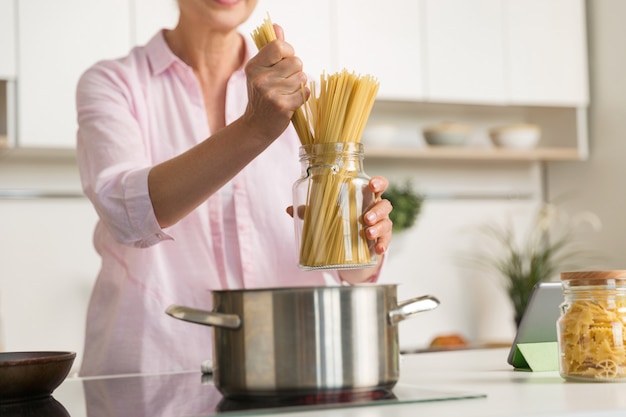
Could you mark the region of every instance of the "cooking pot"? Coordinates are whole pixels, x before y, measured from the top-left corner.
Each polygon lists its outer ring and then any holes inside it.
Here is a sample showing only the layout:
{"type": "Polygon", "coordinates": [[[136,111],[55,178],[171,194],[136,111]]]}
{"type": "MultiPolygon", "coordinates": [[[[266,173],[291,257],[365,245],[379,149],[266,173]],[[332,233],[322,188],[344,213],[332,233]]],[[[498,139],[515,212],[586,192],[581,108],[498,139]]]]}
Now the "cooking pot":
{"type": "Polygon", "coordinates": [[[354,286],[307,287],[213,291],[213,312],[174,305],[167,308],[166,313],[178,319],[214,327],[214,384],[226,398],[240,399],[266,397],[287,397],[341,391],[372,391],[392,388],[399,378],[399,351],[397,323],[420,312],[434,309],[440,302],[432,296],[424,296],[397,303],[396,285],[367,284],[354,286]]]}

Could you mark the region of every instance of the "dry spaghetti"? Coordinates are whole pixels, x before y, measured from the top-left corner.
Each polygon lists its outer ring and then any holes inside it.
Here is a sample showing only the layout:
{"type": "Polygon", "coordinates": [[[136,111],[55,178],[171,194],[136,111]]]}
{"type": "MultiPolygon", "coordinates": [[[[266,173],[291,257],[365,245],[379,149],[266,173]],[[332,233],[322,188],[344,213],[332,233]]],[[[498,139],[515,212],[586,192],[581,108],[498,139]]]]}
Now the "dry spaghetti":
{"type": "MultiPolygon", "coordinates": [[[[370,75],[359,75],[345,70],[332,74],[321,74],[319,85],[314,82],[309,82],[310,98],[293,114],[292,122],[304,150],[312,153],[305,156],[309,166],[327,168],[314,170],[308,179],[307,197],[303,214],[300,235],[300,266],[307,269],[373,266],[376,260],[370,249],[370,242],[365,238],[362,213],[373,200],[373,195],[362,199],[361,194],[369,191],[356,180],[362,173],[355,164],[354,158],[362,158],[361,137],[373,106],[379,85],[378,81],[370,75]],[[323,144],[336,144],[332,153],[329,147],[319,148],[323,144]]],[[[277,38],[269,15],[251,35],[259,49],[277,38]]]]}

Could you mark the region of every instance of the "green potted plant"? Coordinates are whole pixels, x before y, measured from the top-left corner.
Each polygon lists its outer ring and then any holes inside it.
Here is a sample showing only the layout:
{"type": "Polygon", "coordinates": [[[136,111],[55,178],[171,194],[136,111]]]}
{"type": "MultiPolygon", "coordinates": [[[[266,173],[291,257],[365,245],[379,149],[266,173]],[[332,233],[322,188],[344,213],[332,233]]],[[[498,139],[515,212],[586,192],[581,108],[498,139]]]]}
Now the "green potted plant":
{"type": "Polygon", "coordinates": [[[424,200],[424,196],[414,190],[410,181],[407,181],[403,184],[391,184],[385,192],[382,197],[386,199],[392,204],[393,208],[389,216],[393,223],[393,230],[395,233],[411,228],[415,223],[421,211],[422,205],[424,200]]]}
{"type": "Polygon", "coordinates": [[[546,281],[556,278],[560,272],[573,268],[578,268],[584,265],[589,266],[587,262],[598,257],[581,242],[575,235],[583,225],[590,225],[592,230],[600,230],[600,220],[592,213],[586,212],[571,216],[554,205],[544,204],[536,212],[530,226],[525,232],[520,234],[519,228],[515,228],[511,220],[504,225],[491,223],[483,225],[479,230],[479,235],[484,238],[471,258],[480,266],[497,273],[502,279],[509,298],[513,305],[516,325],[519,325],[532,289],[539,282],[546,281]]]}

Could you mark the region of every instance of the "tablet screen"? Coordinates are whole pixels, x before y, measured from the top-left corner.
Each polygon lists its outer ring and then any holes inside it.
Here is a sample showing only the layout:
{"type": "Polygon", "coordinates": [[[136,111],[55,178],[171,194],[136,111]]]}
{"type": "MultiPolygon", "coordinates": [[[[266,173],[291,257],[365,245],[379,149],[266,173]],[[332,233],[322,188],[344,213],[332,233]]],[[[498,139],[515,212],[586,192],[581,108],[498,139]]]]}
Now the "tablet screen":
{"type": "Polygon", "coordinates": [[[514,341],[508,356],[508,363],[512,365],[512,361],[516,346],[521,343],[557,342],[557,334],[556,323],[561,314],[560,307],[564,300],[561,282],[542,282],[535,285],[532,291],[524,312],[514,341]]]}

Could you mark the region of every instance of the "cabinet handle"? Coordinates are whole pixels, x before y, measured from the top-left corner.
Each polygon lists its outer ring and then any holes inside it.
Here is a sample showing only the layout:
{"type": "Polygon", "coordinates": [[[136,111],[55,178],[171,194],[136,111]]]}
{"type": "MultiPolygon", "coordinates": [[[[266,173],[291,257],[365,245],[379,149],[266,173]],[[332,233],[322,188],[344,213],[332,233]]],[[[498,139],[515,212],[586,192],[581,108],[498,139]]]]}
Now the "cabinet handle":
{"type": "Polygon", "coordinates": [[[86,198],[85,195],[80,192],[72,191],[63,191],[41,190],[0,190],[0,200],[20,200],[43,199],[82,199],[86,198]]]}
{"type": "Polygon", "coordinates": [[[539,196],[530,192],[525,192],[521,193],[517,192],[464,192],[460,193],[456,192],[452,192],[448,193],[425,193],[423,197],[427,200],[531,200],[539,197],[539,196]]]}

